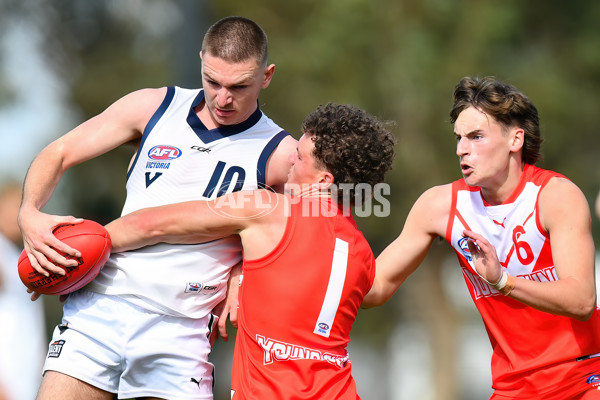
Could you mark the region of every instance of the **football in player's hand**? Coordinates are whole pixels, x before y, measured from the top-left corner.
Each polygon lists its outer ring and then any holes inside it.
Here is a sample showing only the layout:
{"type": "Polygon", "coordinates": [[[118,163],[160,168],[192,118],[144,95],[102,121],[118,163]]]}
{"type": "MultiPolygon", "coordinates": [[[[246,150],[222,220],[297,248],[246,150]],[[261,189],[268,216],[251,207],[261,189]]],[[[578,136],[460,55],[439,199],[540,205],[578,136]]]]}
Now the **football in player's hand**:
{"type": "Polygon", "coordinates": [[[111,248],[111,241],[108,233],[102,225],[90,220],[85,220],[79,224],[66,224],[56,227],[52,233],[60,240],[81,253],[81,257],[77,258],[69,256],[67,258],[77,259],[78,265],[73,267],[64,267],[66,274],[62,276],[52,273],[47,277],[39,273],[32,267],[25,251],[22,252],[18,261],[18,269],[19,275],[26,287],[40,294],[55,295],[67,294],[79,289],[87,284],[95,278],[110,256],[111,248]]]}

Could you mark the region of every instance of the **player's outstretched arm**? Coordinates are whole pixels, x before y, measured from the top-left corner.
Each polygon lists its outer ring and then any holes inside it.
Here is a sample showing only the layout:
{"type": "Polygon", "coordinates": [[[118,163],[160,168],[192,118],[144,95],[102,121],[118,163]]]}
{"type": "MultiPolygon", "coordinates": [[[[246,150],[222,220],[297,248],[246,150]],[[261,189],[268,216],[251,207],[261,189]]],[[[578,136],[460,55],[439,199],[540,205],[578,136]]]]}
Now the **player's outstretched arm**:
{"type": "Polygon", "coordinates": [[[23,235],[24,245],[32,266],[40,273],[48,276],[48,271],[63,275],[64,270],[53,263],[69,267],[74,262],[61,255],[58,251],[74,256],[78,255],[77,251],[55,238],[52,232],[56,226],[66,223],[78,223],[82,220],[71,216],[59,216],[46,214],[40,211],[49,199],[65,171],[69,168],[106,152],[122,144],[140,138],[145,126],[165,96],[166,89],[144,89],[125,96],[110,106],[102,113],[85,122],[50,144],[38,154],[30,166],[24,183],[23,199],[18,218],[20,228],[23,235]]]}
{"type": "Polygon", "coordinates": [[[563,178],[553,178],[541,192],[539,199],[540,222],[549,234],[553,258],[558,280],[553,282],[538,282],[516,277],[514,288],[509,296],[539,310],[558,315],[563,315],[579,320],[586,320],[590,318],[596,306],[595,274],[594,270],[595,252],[591,229],[591,213],[585,196],[575,184],[563,178]]]}
{"type": "Polygon", "coordinates": [[[432,188],[425,192],[415,203],[410,211],[401,234],[376,258],[376,273],[373,285],[362,304],[362,308],[368,308],[384,304],[408,277],[422,262],[436,237],[444,235],[450,209],[451,193],[451,185],[445,185],[432,188]]]}
{"type": "Polygon", "coordinates": [[[271,207],[277,207],[278,195],[267,190],[263,189],[252,191],[240,191],[222,196],[212,201],[190,201],[139,210],[115,220],[105,226],[111,236],[113,252],[122,252],[160,243],[183,244],[191,244],[202,243],[237,234],[242,236],[263,224],[271,214],[271,207]]]}
{"type": "Polygon", "coordinates": [[[225,218],[221,215],[210,215],[211,211],[207,201],[190,201],[155,207],[142,209],[116,219],[105,226],[109,233],[113,244],[112,252],[119,252],[128,251],[160,243],[197,244],[236,234],[241,227],[235,219],[225,218]],[[218,226],[213,231],[207,227],[212,226],[215,220],[223,221],[222,225],[218,226]]]}

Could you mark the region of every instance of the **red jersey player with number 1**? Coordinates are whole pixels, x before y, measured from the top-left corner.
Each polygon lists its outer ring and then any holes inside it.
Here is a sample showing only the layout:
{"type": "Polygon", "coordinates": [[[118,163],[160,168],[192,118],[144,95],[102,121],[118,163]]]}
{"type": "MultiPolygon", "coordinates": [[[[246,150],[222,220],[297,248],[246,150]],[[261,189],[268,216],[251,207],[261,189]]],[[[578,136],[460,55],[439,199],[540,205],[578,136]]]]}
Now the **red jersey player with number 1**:
{"type": "Polygon", "coordinates": [[[389,298],[412,271],[417,268],[436,237],[442,237],[451,245],[457,256],[471,296],[483,319],[493,348],[492,363],[493,399],[580,400],[600,399],[600,314],[597,308],[594,280],[594,253],[589,206],[581,190],[562,175],[536,167],[541,142],[538,113],[531,101],[516,88],[490,77],[481,79],[466,77],[455,88],[451,114],[463,178],[453,183],[431,188],[418,199],[409,214],[401,234],[377,259],[377,272],[373,288],[365,298],[365,307],[381,304],[389,298]]]}
{"type": "Polygon", "coordinates": [[[360,109],[350,106],[330,104],[319,108],[305,119],[296,154],[292,158],[287,188],[291,190],[291,196],[278,194],[265,190],[236,192],[214,201],[189,202],[142,210],[123,217],[107,225],[116,252],[161,242],[174,243],[195,243],[239,233],[244,251],[243,278],[239,293],[238,330],[235,348],[232,379],[232,399],[358,399],[357,392],[346,347],[351,329],[364,296],[370,289],[375,272],[374,256],[362,233],[358,230],[347,205],[365,194],[355,193],[355,189],[380,183],[392,164],[394,139],[384,124],[360,109]]]}

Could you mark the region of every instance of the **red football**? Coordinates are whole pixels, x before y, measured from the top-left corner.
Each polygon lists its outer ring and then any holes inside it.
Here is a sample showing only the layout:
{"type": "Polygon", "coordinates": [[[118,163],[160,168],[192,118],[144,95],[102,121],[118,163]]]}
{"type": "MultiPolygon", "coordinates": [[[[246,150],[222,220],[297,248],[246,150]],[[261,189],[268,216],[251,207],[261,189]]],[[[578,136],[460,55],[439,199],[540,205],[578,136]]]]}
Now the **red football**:
{"type": "Polygon", "coordinates": [[[95,278],[110,256],[111,248],[111,241],[108,233],[102,225],[90,220],[85,220],[79,224],[68,224],[57,226],[53,232],[56,237],[81,253],[81,257],[77,258],[78,265],[74,267],[66,267],[66,274],[62,276],[52,273],[47,277],[34,270],[30,263],[24,249],[18,261],[18,270],[20,278],[28,288],[40,294],[53,295],[67,294],[79,289],[95,278]]]}

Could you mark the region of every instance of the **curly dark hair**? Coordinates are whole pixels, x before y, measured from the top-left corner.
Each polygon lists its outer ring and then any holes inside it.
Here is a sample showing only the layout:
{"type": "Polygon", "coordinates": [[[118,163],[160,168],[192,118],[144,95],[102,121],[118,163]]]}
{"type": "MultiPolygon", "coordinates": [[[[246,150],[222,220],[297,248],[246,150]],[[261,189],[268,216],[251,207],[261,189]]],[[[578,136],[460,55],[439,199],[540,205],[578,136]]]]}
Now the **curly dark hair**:
{"type": "Polygon", "coordinates": [[[524,144],[522,150],[522,160],[527,164],[534,164],[541,159],[540,149],[542,141],[539,124],[539,118],[537,109],[529,98],[514,86],[500,81],[493,77],[463,77],[454,88],[454,104],[450,112],[450,122],[454,124],[460,113],[471,106],[491,116],[506,128],[516,126],[524,129],[524,144]]]}
{"type": "Polygon", "coordinates": [[[313,139],[315,160],[332,173],[337,189],[337,193],[331,193],[341,201],[343,192],[348,193],[351,204],[355,205],[356,195],[354,186],[360,183],[368,184],[372,186],[383,181],[386,172],[391,169],[394,156],[395,138],[388,128],[390,123],[379,120],[360,108],[350,105],[342,105],[329,103],[324,106],[320,106],[305,118],[302,125],[302,132],[313,139]],[[342,184],[350,184],[351,189],[339,187],[342,184]]]}

